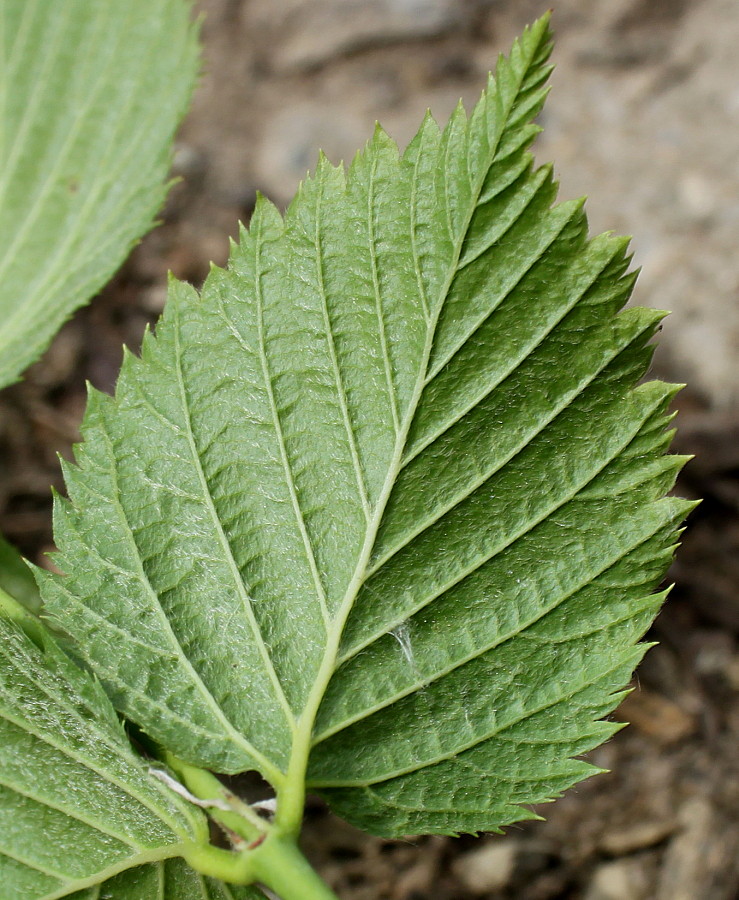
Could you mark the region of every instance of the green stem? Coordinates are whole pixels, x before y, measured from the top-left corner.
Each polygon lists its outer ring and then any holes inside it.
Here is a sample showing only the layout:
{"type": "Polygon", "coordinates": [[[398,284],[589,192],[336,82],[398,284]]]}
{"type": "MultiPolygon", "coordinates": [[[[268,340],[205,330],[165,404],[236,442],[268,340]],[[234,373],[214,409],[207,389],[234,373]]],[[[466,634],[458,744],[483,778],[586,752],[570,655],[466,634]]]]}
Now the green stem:
{"type": "Polygon", "coordinates": [[[212,819],[246,840],[253,841],[266,833],[270,824],[262,818],[243,801],[227,789],[225,785],[209,771],[187,764],[165,749],[161,754],[162,759],[181,780],[183,784],[195,797],[206,802],[210,800],[226,802],[232,809],[226,810],[214,805],[208,808],[208,814],[212,819]]]}
{"type": "Polygon", "coordinates": [[[274,892],[283,900],[337,900],[336,896],[318,875],[305,858],[292,838],[273,833],[258,847],[251,852],[250,868],[255,880],[274,892]]]}
{"type": "Polygon", "coordinates": [[[317,874],[299,850],[293,834],[261,818],[244,802],[231,793],[212,773],[183,762],[168,751],[162,749],[159,754],[161,758],[194,796],[203,801],[224,801],[232,808],[224,809],[211,805],[207,812],[213,819],[250,843],[233,852],[207,844],[192,844],[184,855],[191,866],[201,873],[229,882],[240,884],[260,883],[275,893],[283,900],[337,900],[335,895],[317,874]]]}

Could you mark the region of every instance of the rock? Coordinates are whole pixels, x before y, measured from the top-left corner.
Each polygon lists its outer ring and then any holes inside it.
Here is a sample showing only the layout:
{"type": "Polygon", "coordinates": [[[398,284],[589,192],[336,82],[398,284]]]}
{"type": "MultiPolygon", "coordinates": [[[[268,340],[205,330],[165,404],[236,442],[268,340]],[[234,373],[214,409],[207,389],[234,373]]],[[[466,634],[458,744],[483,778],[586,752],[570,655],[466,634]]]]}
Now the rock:
{"type": "Polygon", "coordinates": [[[679,812],[679,817],[682,828],[672,841],[665,855],[654,900],[736,900],[737,856],[739,849],[739,833],[733,821],[729,822],[718,814],[710,800],[697,796],[684,802],[679,812]]]}
{"type": "Polygon", "coordinates": [[[326,104],[310,100],[305,100],[286,105],[277,111],[266,123],[256,158],[256,166],[259,188],[272,200],[283,205],[289,202],[299,182],[311,171],[315,169],[318,159],[318,147],[322,149],[334,164],[341,160],[350,161],[356,151],[371,135],[362,117],[352,113],[344,106],[339,115],[326,104]]]}
{"type": "Polygon", "coordinates": [[[520,850],[520,843],[512,839],[493,839],[480,847],[460,855],[455,861],[452,868],[455,876],[470,891],[481,894],[502,889],[509,885],[515,872],[516,859],[520,850]]]}
{"type": "Polygon", "coordinates": [[[585,893],[584,900],[646,900],[650,895],[648,880],[642,861],[635,859],[623,859],[603,864],[596,869],[590,884],[585,893]]]}
{"type": "Polygon", "coordinates": [[[275,39],[270,55],[271,66],[278,71],[304,71],[361,48],[437,36],[447,31],[460,21],[464,7],[455,0],[296,0],[278,5],[268,0],[253,15],[259,20],[268,21],[275,39]]]}
{"type": "Polygon", "coordinates": [[[636,851],[652,847],[662,842],[675,831],[676,825],[674,821],[668,820],[663,821],[641,822],[616,830],[608,831],[601,838],[599,848],[607,854],[617,857],[624,856],[636,851]]]}
{"type": "Polygon", "coordinates": [[[688,737],[695,731],[696,725],[695,718],[675,703],[660,695],[642,688],[631,693],[618,708],[616,718],[630,723],[641,732],[665,745],[673,744],[688,737]]]}

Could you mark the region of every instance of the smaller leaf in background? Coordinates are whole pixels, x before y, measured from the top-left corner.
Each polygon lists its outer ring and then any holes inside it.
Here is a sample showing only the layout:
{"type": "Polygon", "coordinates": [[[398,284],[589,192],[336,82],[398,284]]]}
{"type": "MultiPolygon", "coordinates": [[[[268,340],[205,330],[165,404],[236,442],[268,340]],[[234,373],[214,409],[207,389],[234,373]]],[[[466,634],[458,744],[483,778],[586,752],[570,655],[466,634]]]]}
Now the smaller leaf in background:
{"type": "Polygon", "coordinates": [[[35,579],[30,569],[17,550],[0,536],[0,587],[24,606],[35,613],[39,612],[41,605],[41,601],[35,579]]]}
{"type": "MultiPolygon", "coordinates": [[[[60,897],[99,882],[122,870],[178,855],[209,838],[203,815],[147,774],[144,763],[134,754],[120,722],[99,684],[75,665],[44,632],[39,633],[40,648],[0,614],[0,882],[3,900],[22,900],[60,897]]],[[[189,895],[172,893],[161,897],[184,899],[189,895]]]]}
{"type": "Polygon", "coordinates": [[[41,353],[69,314],[89,299],[117,269],[137,239],[150,228],[165,195],[172,137],[189,98],[197,67],[197,43],[187,0],[126,0],[125,4],[102,0],[4,0],[0,6],[0,336],[0,388],[14,381],[41,353]]]}

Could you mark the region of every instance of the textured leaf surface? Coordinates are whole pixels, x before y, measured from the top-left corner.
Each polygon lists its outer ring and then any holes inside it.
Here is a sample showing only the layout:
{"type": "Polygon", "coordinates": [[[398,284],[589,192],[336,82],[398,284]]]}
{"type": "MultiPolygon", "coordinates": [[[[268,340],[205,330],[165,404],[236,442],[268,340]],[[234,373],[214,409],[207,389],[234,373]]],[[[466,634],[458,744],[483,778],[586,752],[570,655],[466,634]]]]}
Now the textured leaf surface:
{"type": "Polygon", "coordinates": [[[81,671],[48,639],[43,652],[0,615],[0,879],[3,900],[35,900],[60,897],[122,869],[176,854],[188,843],[208,836],[203,814],[185,805],[170,791],[147,774],[141,761],[134,755],[114,711],[99,685],[81,671]]]}
{"type": "Polygon", "coordinates": [[[181,859],[171,859],[129,870],[93,888],[70,895],[70,900],[264,900],[264,894],[256,888],[231,885],[200,875],[191,870],[181,859]]]}
{"type": "Polygon", "coordinates": [[[661,315],[641,308],[619,312],[632,288],[625,240],[606,235],[589,241],[581,202],[552,205],[557,191],[548,168],[534,169],[527,149],[544,96],[549,38],[544,19],[516,44],[468,120],[460,107],[442,132],[429,116],[403,157],[381,129],[347,172],[322,160],[284,217],[261,201],[226,271],[213,270],[201,295],[175,282],[156,338],[146,338],[141,359],[126,359],[115,398],[92,394],[76,465],[66,469],[69,498],[57,508],[58,565],[69,575],[45,579],[44,598],[122,712],[183,759],[221,772],[258,768],[278,789],[278,811],[308,763],[308,781],[352,821],[382,834],[489,830],[528,815],[523,805],[551,798],[593,770],[576,758],[608,737],[615,727],[605,722],[644,649],[636,645],[662,601],[652,593],[666,568],[687,503],[663,498],[683,460],[665,456],[670,386],[638,383],[650,361],[649,341],[661,315]]]}
{"type": "Polygon", "coordinates": [[[4,0],[0,6],[0,282],[0,387],[10,383],[39,355],[64,320],[102,286],[121,263],[134,242],[149,228],[164,197],[172,135],[189,97],[197,62],[197,52],[186,0],[64,0],[4,0]]]}

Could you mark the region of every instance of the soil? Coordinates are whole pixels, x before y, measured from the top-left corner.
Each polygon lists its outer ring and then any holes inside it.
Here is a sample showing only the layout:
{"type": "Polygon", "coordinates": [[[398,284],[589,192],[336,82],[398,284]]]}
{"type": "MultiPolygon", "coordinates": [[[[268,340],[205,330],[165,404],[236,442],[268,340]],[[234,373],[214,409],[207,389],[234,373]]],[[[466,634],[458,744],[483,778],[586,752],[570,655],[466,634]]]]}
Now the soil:
{"type": "Polygon", "coordinates": [[[176,150],[175,171],[183,178],[171,195],[160,226],[143,241],[109,286],[69,322],[25,380],[0,394],[0,528],[29,558],[43,565],[52,543],[49,484],[62,489],[57,454],[70,457],[85,403],[85,380],[108,392],[114,387],[123,343],[136,350],[146,324],[153,324],[164,303],[166,270],[199,284],[211,259],[222,265],[238,219],[248,221],[257,189],[284,205],[322,146],[333,160],[350,157],[369,135],[375,117],[403,144],[428,105],[443,120],[460,96],[473,103],[494,59],[526,22],[553,4],[557,69],[537,156],[556,160],[565,197],[589,191],[592,226],[631,232],[642,273],[636,300],[676,311],[665,325],[654,374],[692,384],[680,395],[676,450],[694,454],[676,493],[705,500],[692,516],[670,581],[677,583],[650,637],[659,642],[640,667],[634,690],[615,717],[633,723],[592,755],[592,762],[612,772],[589,780],[540,812],[547,820],[523,824],[500,836],[371,840],[331,816],[319,800],[309,803],[304,846],[339,895],[349,900],[733,900],[739,896],[739,444],[739,302],[739,266],[735,249],[739,230],[739,91],[735,49],[739,42],[739,8],[734,0],[449,0],[202,0],[206,69],[176,150]]]}

